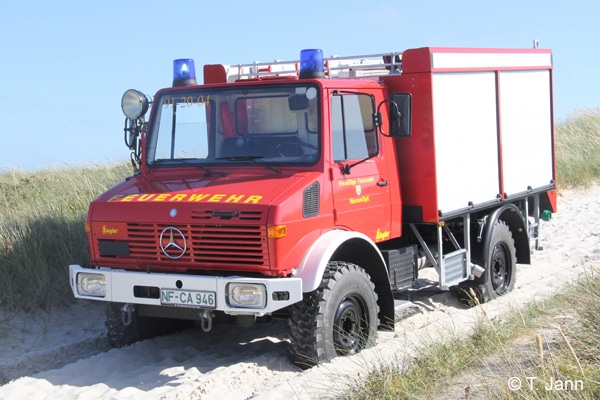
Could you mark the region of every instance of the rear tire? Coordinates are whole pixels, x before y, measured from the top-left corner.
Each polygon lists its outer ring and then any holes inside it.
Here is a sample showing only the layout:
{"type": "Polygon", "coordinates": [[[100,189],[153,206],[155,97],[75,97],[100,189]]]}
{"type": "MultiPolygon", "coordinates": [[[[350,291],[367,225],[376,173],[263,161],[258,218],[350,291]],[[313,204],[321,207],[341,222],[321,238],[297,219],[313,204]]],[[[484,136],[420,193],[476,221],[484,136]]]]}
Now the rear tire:
{"type": "Polygon", "coordinates": [[[473,252],[472,262],[483,267],[485,271],[481,277],[471,281],[464,282],[461,286],[461,292],[466,292],[466,296],[471,302],[474,301],[473,296],[470,290],[472,288],[479,303],[488,302],[511,291],[514,287],[516,279],[516,251],[513,236],[505,221],[499,220],[495,223],[490,240],[488,254],[481,254],[482,248],[479,252],[473,252]]]}
{"type": "Polygon", "coordinates": [[[291,344],[289,353],[291,362],[300,368],[305,369],[330,360],[337,356],[345,356],[354,354],[365,348],[373,345],[376,341],[379,309],[374,285],[369,276],[362,268],[350,263],[332,261],[328,265],[319,288],[309,293],[305,293],[302,301],[291,306],[289,320],[291,344]]]}

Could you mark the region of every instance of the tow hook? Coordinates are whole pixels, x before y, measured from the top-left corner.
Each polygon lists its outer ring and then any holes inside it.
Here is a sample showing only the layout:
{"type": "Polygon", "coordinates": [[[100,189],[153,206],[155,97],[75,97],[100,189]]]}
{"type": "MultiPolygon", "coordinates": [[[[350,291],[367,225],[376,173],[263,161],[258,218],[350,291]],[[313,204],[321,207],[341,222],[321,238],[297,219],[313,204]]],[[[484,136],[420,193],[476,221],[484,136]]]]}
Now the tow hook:
{"type": "Polygon", "coordinates": [[[210,332],[212,329],[212,324],[213,314],[211,314],[208,310],[204,310],[203,312],[199,314],[201,322],[201,329],[205,332],[210,332]]]}
{"type": "Polygon", "coordinates": [[[129,326],[132,322],[133,317],[133,313],[135,310],[134,305],[132,304],[127,303],[122,306],[121,310],[122,322],[124,326],[129,326]]]}

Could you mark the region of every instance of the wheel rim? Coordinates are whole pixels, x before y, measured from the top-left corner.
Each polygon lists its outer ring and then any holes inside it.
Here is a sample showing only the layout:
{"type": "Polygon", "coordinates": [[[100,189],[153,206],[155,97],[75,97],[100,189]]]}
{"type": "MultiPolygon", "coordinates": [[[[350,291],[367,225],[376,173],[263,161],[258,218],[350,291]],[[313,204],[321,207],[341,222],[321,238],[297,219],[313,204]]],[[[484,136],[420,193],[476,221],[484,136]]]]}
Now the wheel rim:
{"type": "Polygon", "coordinates": [[[511,278],[512,268],[507,247],[500,243],[498,243],[493,250],[491,260],[491,279],[492,287],[497,294],[503,294],[507,289],[511,278]]]}
{"type": "Polygon", "coordinates": [[[360,297],[354,295],[345,297],[339,305],[334,318],[334,328],[333,335],[335,348],[338,355],[351,355],[363,348],[367,338],[368,332],[368,318],[364,302],[360,297]]]}

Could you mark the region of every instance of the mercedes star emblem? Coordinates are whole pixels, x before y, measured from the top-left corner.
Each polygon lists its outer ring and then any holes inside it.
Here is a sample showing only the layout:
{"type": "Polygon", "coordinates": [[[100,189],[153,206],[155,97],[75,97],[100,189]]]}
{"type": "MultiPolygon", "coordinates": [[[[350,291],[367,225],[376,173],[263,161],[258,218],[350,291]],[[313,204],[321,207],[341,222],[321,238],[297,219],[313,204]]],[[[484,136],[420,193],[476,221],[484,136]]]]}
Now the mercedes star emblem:
{"type": "Polygon", "coordinates": [[[168,257],[172,259],[179,259],[185,254],[187,247],[186,243],[186,239],[182,231],[177,228],[173,227],[166,227],[161,233],[159,241],[162,252],[168,257]]]}

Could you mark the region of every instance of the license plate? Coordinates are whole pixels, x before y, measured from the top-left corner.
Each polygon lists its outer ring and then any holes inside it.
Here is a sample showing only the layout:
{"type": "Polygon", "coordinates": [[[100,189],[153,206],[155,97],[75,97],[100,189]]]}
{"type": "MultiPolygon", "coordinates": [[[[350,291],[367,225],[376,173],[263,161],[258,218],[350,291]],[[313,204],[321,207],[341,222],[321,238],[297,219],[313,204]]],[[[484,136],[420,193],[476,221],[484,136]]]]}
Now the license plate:
{"type": "Polygon", "coordinates": [[[216,308],[216,297],[215,292],[205,291],[192,291],[173,289],[161,289],[161,304],[168,305],[203,308],[216,308]]]}

